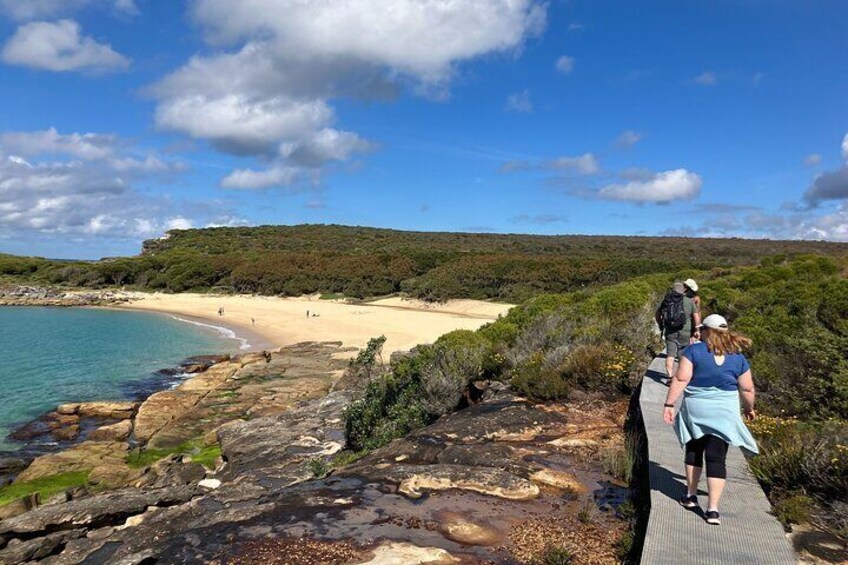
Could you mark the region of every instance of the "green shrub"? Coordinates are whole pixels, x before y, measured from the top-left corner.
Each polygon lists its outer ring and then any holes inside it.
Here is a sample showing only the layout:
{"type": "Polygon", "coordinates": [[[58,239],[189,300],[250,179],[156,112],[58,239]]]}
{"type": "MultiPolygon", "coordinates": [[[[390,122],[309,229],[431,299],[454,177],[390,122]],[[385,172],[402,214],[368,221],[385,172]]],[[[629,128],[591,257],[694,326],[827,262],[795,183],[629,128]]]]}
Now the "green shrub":
{"type": "Polygon", "coordinates": [[[559,367],[552,367],[547,364],[544,353],[539,351],[513,370],[513,375],[510,382],[515,391],[533,401],[541,402],[566,399],[571,389],[569,383],[563,377],[559,367]]]}
{"type": "Polygon", "coordinates": [[[307,466],[312,474],[314,478],[322,478],[326,477],[330,470],[330,466],[322,459],[319,457],[308,460],[307,466]]]}
{"type": "Polygon", "coordinates": [[[442,336],[432,347],[432,355],[428,362],[422,364],[420,375],[423,407],[433,419],[453,411],[458,407],[471,381],[477,379],[482,375],[484,359],[490,347],[489,341],[477,333],[466,330],[458,330],[442,336]]]}
{"type": "Polygon", "coordinates": [[[428,424],[433,421],[421,404],[421,366],[429,356],[430,347],[419,348],[417,353],[401,358],[393,364],[390,372],[382,377],[376,378],[367,385],[362,399],[351,404],[345,412],[345,433],[348,448],[355,451],[370,450],[382,446],[394,439],[404,436],[412,430],[428,424]]]}
{"type": "Polygon", "coordinates": [[[540,559],[540,563],[543,565],[570,565],[574,563],[574,557],[571,551],[563,547],[556,546],[546,549],[540,559]]]}
{"type": "Polygon", "coordinates": [[[785,492],[803,488],[807,494],[826,500],[844,500],[848,495],[848,422],[836,420],[821,422],[804,422],[793,419],[761,417],[750,425],[758,440],[760,454],[749,461],[751,468],[757,478],[769,488],[785,492]]]}
{"type": "Polygon", "coordinates": [[[815,503],[813,499],[808,496],[801,494],[795,494],[787,497],[778,499],[774,503],[774,513],[785,527],[794,524],[803,524],[809,522],[811,513],[815,503]]]}

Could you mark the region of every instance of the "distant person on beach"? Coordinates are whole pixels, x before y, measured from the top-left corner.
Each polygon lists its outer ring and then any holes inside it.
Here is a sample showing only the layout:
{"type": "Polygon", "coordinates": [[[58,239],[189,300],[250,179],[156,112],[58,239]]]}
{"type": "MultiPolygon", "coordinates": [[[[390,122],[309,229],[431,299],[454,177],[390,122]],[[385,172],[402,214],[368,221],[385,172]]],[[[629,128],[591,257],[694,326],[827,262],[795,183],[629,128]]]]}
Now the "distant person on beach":
{"type": "Polygon", "coordinates": [[[729,444],[739,446],[754,454],[758,453],[757,445],[741,417],[740,403],[748,420],[754,420],[756,416],[754,409],[755,391],[750,366],[742,351],[751,346],[751,340],[729,330],[725,318],[715,314],[707,317],[701,326],[703,341],[689,346],[682,353],[679,367],[670,386],[665,403],[663,418],[668,425],[673,423],[680,443],[685,449],[687,494],[678,501],[685,509],[699,508],[697,497],[699,480],[705,459],[708,488],[708,504],[705,517],[708,524],[720,525],[719,502],[726,483],[726,457],[729,444]],[[684,396],[679,413],[675,415],[675,403],[682,392],[684,396]]]}
{"type": "Polygon", "coordinates": [[[695,280],[690,278],[683,282],[685,289],[685,295],[692,299],[696,307],[696,311],[700,313],[701,309],[701,298],[698,293],[699,289],[699,286],[695,280]]]}
{"type": "Polygon", "coordinates": [[[218,311],[218,315],[221,316],[223,316],[223,308],[221,307],[219,307],[218,311]]]}
{"type": "Polygon", "coordinates": [[[685,285],[681,282],[675,282],[672,288],[666,295],[656,312],[655,317],[666,343],[666,367],[667,375],[671,378],[675,362],[679,357],[680,351],[694,341],[700,338],[698,327],[700,323],[700,314],[693,300],[686,295],[685,285]]]}
{"type": "Polygon", "coordinates": [[[310,312],[308,309],[306,312],[306,317],[309,318],[310,316],[310,312]]]}
{"type": "Polygon", "coordinates": [[[255,318],[251,317],[251,321],[252,325],[255,325],[255,318]]]}

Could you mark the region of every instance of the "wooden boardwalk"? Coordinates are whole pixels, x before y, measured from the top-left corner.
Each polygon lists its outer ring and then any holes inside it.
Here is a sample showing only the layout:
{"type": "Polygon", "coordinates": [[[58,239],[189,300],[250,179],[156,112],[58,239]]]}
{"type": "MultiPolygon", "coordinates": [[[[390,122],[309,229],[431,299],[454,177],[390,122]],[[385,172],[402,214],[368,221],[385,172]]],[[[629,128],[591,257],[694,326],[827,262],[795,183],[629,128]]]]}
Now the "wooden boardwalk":
{"type": "MultiPolygon", "coordinates": [[[[704,521],[702,512],[685,510],[676,501],[686,493],[683,454],[672,427],[662,421],[662,410],[667,392],[664,358],[660,357],[653,361],[643,381],[640,402],[648,442],[650,487],[650,511],[641,563],[648,565],[690,565],[749,564],[794,565],[797,561],[781,525],[773,515],[767,498],[748,468],[746,460],[739,448],[731,447],[727,457],[728,482],[720,506],[722,526],[710,526],[704,521]]],[[[706,477],[702,475],[699,501],[706,510],[706,477]]]]}

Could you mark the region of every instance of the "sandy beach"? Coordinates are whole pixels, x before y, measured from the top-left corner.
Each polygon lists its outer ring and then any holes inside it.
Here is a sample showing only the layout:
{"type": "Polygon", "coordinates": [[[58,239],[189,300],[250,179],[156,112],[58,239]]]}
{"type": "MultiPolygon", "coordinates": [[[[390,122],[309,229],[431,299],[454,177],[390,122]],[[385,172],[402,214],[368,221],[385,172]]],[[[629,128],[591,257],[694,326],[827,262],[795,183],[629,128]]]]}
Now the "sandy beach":
{"type": "Polygon", "coordinates": [[[320,300],[317,296],[309,297],[287,298],[246,295],[232,295],[133,293],[133,301],[118,308],[166,313],[231,329],[257,347],[278,347],[309,341],[341,341],[344,346],[363,347],[371,337],[384,335],[388,338],[384,350],[388,353],[409,349],[419,344],[432,342],[442,335],[456,329],[476,329],[508,312],[510,305],[470,300],[457,300],[436,304],[398,298],[389,298],[363,304],[348,304],[341,301],[320,300]],[[224,316],[217,315],[222,307],[224,316]]]}

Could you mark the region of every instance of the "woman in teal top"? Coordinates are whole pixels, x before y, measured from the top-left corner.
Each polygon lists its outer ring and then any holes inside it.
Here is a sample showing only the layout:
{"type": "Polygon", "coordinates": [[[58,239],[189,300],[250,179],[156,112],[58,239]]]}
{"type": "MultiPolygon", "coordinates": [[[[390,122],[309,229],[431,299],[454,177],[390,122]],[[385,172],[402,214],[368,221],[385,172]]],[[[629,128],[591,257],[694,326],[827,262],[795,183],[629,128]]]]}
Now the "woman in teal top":
{"type": "Polygon", "coordinates": [[[709,495],[706,519],[709,524],[720,525],[718,504],[726,482],[726,453],[729,445],[739,446],[753,453],[759,452],[754,439],[742,420],[740,408],[744,408],[745,416],[752,421],[755,417],[754,407],[755,393],[749,364],[742,351],[751,346],[751,340],[729,330],[725,319],[717,314],[706,317],[700,327],[703,341],[687,347],[682,353],[679,367],[670,386],[664,409],[664,420],[669,424],[673,423],[680,442],[686,449],[685,461],[688,492],[680,501],[681,505],[689,509],[698,507],[697,490],[702,468],[706,459],[709,495]],[[679,413],[675,416],[675,403],[682,392],[684,396],[679,413]]]}

